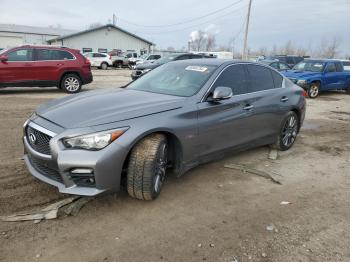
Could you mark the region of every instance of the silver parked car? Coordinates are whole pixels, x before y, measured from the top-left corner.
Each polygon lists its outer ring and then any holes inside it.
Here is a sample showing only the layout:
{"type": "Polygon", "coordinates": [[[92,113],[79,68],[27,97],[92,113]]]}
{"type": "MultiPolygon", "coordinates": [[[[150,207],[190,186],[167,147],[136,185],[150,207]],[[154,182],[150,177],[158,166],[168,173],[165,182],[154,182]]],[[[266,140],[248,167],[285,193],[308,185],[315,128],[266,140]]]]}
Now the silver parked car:
{"type": "Polygon", "coordinates": [[[211,59],[199,59],[171,62],[157,68],[123,88],[94,91],[63,97],[40,106],[24,126],[25,162],[31,174],[43,181],[57,187],[60,192],[81,195],[93,196],[108,191],[118,191],[123,180],[131,197],[146,200],[155,199],[159,194],[169,168],[179,176],[197,165],[214,159],[228,152],[266,145],[273,145],[282,150],[287,150],[293,145],[304,119],[306,105],[304,91],[273,69],[262,64],[211,59]]]}

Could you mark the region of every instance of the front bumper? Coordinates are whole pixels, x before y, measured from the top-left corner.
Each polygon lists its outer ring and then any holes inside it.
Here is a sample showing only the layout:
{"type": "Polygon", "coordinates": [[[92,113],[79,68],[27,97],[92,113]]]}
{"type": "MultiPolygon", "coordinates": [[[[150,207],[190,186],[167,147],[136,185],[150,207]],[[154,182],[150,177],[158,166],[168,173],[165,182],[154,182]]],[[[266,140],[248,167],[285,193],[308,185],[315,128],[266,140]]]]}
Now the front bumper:
{"type": "Polygon", "coordinates": [[[23,139],[25,153],[24,158],[27,168],[32,175],[42,181],[58,188],[59,192],[63,193],[87,196],[94,196],[106,192],[115,192],[120,190],[121,175],[124,162],[128,151],[120,145],[114,142],[105,148],[99,151],[73,150],[68,150],[63,147],[60,141],[62,134],[52,137],[50,143],[51,155],[41,154],[33,149],[26,136],[23,139]],[[87,184],[82,183],[81,176],[87,174],[72,174],[73,169],[87,169],[93,172],[88,176],[93,179],[93,183],[87,184]]]}

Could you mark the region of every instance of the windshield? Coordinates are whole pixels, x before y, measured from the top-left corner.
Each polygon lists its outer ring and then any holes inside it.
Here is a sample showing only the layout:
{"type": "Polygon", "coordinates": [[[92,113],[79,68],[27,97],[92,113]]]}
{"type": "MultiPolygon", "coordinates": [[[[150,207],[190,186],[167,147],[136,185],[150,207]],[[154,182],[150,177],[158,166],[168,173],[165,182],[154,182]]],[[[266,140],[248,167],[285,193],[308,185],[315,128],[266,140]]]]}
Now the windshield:
{"type": "Polygon", "coordinates": [[[170,63],[159,67],[151,71],[130,84],[127,88],[143,91],[162,94],[187,97],[191,96],[197,93],[216,69],[216,66],[198,65],[195,64],[191,65],[179,63],[170,63]]]}
{"type": "Polygon", "coordinates": [[[6,52],[8,50],[6,49],[2,49],[1,51],[0,49],[0,54],[2,54],[6,52]]]}
{"type": "Polygon", "coordinates": [[[293,67],[293,70],[302,71],[320,72],[322,72],[325,64],[321,62],[308,61],[304,61],[299,63],[293,67]]]}

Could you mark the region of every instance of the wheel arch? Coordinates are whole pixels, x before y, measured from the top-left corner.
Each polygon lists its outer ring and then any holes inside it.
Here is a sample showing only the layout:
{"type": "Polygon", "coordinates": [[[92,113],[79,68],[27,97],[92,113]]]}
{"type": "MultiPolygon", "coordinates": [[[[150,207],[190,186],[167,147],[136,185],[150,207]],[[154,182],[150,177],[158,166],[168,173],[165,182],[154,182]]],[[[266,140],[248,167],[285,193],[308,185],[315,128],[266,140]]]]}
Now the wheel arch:
{"type": "Polygon", "coordinates": [[[80,73],[77,71],[66,71],[62,73],[59,79],[58,85],[60,89],[61,88],[61,84],[64,77],[69,74],[73,74],[77,75],[80,79],[80,80],[83,84],[83,80],[80,73]]]}
{"type": "Polygon", "coordinates": [[[299,121],[298,126],[298,131],[300,130],[301,126],[301,121],[302,113],[300,109],[296,107],[292,107],[290,111],[294,112],[294,114],[295,112],[298,118],[298,123],[299,121]]]}
{"type": "MultiPolygon", "coordinates": [[[[123,163],[123,170],[125,171],[129,162],[129,160],[131,152],[136,145],[142,140],[147,137],[153,134],[163,134],[167,138],[169,149],[169,158],[172,165],[172,169],[175,174],[181,173],[182,167],[183,147],[181,142],[179,138],[172,131],[164,129],[160,129],[158,130],[152,130],[148,132],[144,133],[137,137],[129,147],[128,149],[128,153],[127,153],[123,163]]],[[[123,176],[125,176],[127,172],[124,172],[123,176]]]]}

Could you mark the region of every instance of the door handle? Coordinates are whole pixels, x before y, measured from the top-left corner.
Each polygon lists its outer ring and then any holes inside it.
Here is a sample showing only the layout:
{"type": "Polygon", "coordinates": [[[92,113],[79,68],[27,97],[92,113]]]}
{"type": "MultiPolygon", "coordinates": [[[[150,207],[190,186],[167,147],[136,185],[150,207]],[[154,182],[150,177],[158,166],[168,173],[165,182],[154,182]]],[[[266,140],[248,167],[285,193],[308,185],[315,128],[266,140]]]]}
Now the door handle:
{"type": "Polygon", "coordinates": [[[252,105],[248,105],[250,104],[246,105],[247,106],[243,107],[243,110],[247,110],[248,111],[253,109],[255,107],[252,105]]]}
{"type": "Polygon", "coordinates": [[[63,66],[65,64],[60,63],[58,64],[56,65],[58,66],[63,66]]]}
{"type": "Polygon", "coordinates": [[[286,102],[290,99],[288,97],[284,96],[281,98],[281,102],[286,102]]]}

